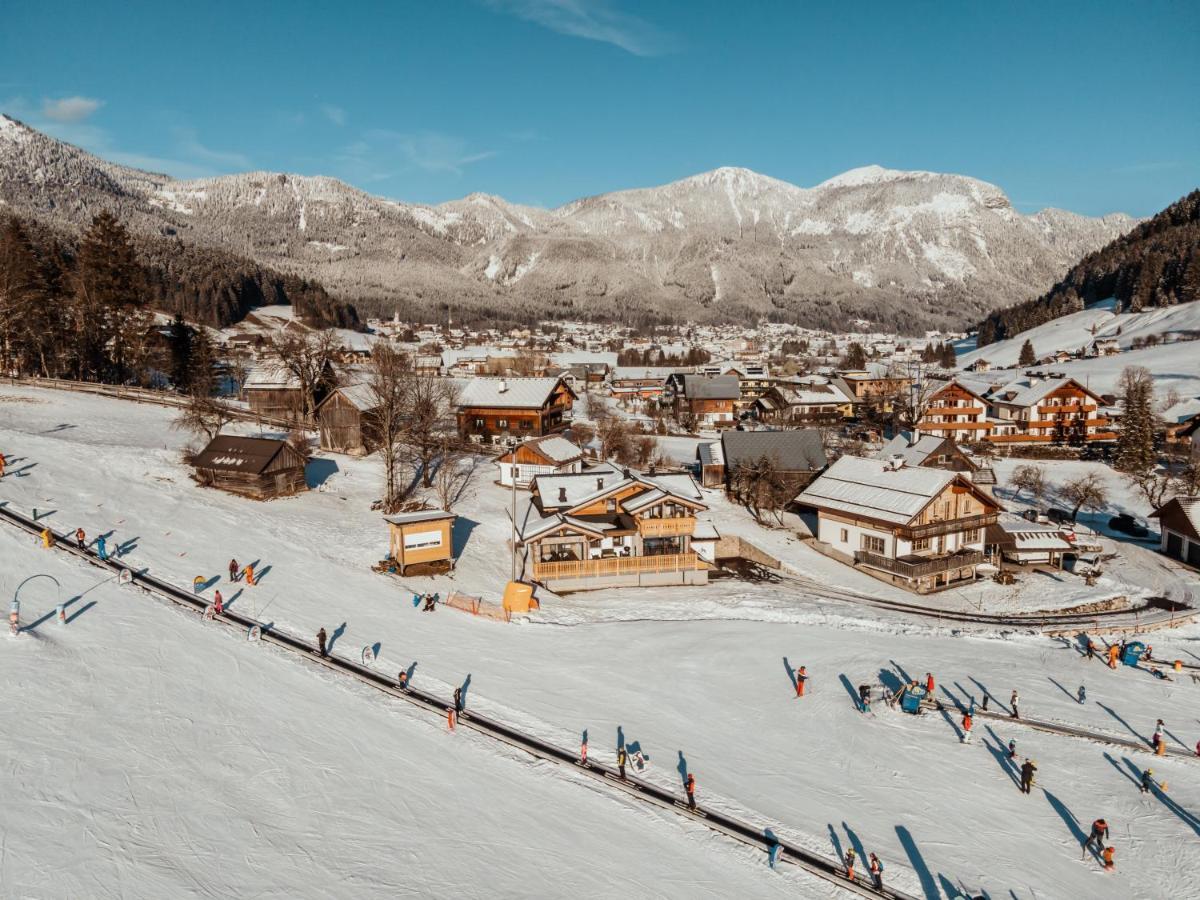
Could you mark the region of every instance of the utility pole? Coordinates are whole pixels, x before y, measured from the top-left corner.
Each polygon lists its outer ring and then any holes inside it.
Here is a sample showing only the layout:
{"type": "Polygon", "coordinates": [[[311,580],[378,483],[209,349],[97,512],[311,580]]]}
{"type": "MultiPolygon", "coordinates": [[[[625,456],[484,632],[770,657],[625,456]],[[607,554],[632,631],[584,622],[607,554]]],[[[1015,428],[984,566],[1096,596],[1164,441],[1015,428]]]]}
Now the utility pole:
{"type": "Polygon", "coordinates": [[[510,517],[511,525],[511,581],[517,581],[517,534],[515,518],[516,514],[516,475],[517,467],[516,446],[511,449],[512,459],[510,465],[511,497],[511,513],[510,517]]]}

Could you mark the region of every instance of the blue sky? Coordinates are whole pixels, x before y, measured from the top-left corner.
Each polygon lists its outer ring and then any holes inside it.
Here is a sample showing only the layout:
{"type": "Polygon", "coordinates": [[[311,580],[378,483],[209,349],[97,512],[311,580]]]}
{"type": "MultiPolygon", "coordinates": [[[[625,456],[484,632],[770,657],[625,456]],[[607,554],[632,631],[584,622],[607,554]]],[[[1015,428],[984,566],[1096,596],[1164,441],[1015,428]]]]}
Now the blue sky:
{"type": "Polygon", "coordinates": [[[723,165],[742,166],[807,187],[852,167],[868,164],[963,173],[999,184],[1023,212],[1053,205],[1085,213],[1151,214],[1200,184],[1200,10],[1198,2],[769,2],[586,0],[413,0],[409,2],[57,2],[7,3],[0,32],[0,110],[115,161],[185,177],[257,169],[333,175],[380,196],[432,204],[480,190],[543,207],[615,189],[659,184],[723,165]]]}

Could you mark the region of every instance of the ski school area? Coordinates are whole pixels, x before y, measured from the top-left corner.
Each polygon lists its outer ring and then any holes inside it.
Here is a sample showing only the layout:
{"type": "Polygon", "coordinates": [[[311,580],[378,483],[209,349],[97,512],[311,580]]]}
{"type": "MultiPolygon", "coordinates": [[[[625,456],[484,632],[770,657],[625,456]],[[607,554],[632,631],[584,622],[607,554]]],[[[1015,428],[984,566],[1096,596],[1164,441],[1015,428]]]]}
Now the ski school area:
{"type": "Polygon", "coordinates": [[[268,504],[206,490],[189,479],[167,411],[100,398],[3,388],[0,446],[10,465],[0,484],[0,562],[16,607],[15,634],[0,640],[4,705],[0,896],[396,896],[639,896],[1200,897],[1200,878],[1192,861],[1200,834],[1200,632],[1194,624],[1147,634],[1049,636],[1002,631],[952,631],[892,614],[820,604],[793,582],[758,587],[794,607],[788,622],[715,615],[717,584],[704,590],[700,617],[615,618],[587,618],[588,597],[573,596],[565,613],[505,623],[412,601],[430,592],[495,593],[505,580],[504,523],[463,510],[474,549],[451,577],[403,579],[370,571],[387,537],[369,503],[376,486],[368,460],[346,468],[337,489],[268,504]],[[874,888],[872,853],[881,866],[882,889],[874,888]]]}

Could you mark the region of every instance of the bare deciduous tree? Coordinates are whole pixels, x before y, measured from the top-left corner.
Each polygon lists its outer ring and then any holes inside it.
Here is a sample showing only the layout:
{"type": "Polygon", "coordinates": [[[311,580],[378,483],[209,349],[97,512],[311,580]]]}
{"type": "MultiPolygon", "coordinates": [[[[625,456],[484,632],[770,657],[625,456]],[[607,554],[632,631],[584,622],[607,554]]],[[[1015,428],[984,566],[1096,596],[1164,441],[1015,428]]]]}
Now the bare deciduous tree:
{"type": "Polygon", "coordinates": [[[435,473],[433,466],[444,446],[447,434],[454,430],[453,416],[457,393],[452,381],[437,376],[413,373],[405,380],[404,395],[404,442],[413,455],[425,487],[432,487],[435,473]]]}
{"type": "Polygon", "coordinates": [[[758,522],[765,524],[768,515],[778,524],[782,524],[783,512],[795,493],[787,479],[781,476],[774,459],[765,455],[754,462],[737,466],[730,475],[730,490],[734,498],[748,509],[758,522]]]}
{"type": "Polygon", "coordinates": [[[1107,485],[1098,473],[1092,472],[1067,481],[1061,488],[1059,493],[1066,502],[1072,505],[1071,522],[1075,522],[1080,511],[1085,508],[1097,510],[1104,506],[1108,501],[1107,485]]]}
{"type": "Polygon", "coordinates": [[[189,395],[187,402],[171,425],[173,429],[188,431],[211,441],[233,417],[229,408],[218,399],[200,392],[196,392],[189,395]]]}
{"type": "Polygon", "coordinates": [[[393,511],[395,503],[402,499],[401,482],[405,446],[403,442],[406,422],[406,388],[408,379],[413,376],[410,358],[382,341],[372,351],[367,382],[374,406],[369,420],[375,431],[385,472],[384,509],[389,512],[393,511]]]}
{"type": "Polygon", "coordinates": [[[1044,467],[1030,464],[1022,464],[1015,468],[1009,480],[1009,484],[1016,489],[1012,499],[1017,499],[1023,491],[1028,491],[1035,500],[1039,500],[1046,494],[1046,481],[1044,467]]]}
{"type": "Polygon", "coordinates": [[[446,441],[442,454],[439,458],[433,486],[441,508],[447,512],[452,511],[455,505],[470,496],[476,476],[480,467],[480,459],[478,455],[465,453],[453,450],[446,441]]]}
{"type": "Polygon", "coordinates": [[[324,391],[334,386],[334,363],[341,348],[341,342],[334,331],[328,329],[312,332],[288,333],[273,343],[269,351],[271,358],[285,371],[295,378],[301,390],[302,410],[305,421],[311,421],[317,404],[324,391]]]}

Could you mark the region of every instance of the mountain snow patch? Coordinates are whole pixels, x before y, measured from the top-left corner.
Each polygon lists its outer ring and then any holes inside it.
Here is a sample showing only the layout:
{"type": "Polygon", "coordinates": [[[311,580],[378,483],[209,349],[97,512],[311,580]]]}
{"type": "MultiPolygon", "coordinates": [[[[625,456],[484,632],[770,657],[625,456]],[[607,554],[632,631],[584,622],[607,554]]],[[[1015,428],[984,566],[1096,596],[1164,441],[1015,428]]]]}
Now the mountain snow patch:
{"type": "Polygon", "coordinates": [[[960,281],[975,273],[975,268],[963,253],[957,250],[937,244],[922,242],[922,251],[925,258],[949,278],[960,281]]]}

